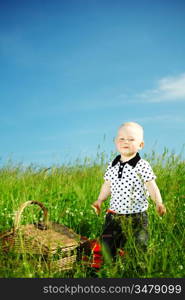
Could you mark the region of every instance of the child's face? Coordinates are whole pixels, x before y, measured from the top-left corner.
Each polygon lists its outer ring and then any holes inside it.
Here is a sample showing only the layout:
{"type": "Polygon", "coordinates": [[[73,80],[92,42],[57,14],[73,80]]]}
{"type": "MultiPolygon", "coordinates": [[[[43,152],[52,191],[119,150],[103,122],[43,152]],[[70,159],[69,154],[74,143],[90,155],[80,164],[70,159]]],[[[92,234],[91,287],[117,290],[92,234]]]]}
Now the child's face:
{"type": "Polygon", "coordinates": [[[143,136],[141,130],[135,126],[123,126],[123,127],[119,129],[118,134],[115,140],[116,147],[122,156],[127,157],[133,156],[135,154],[141,149],[144,147],[143,136]]]}

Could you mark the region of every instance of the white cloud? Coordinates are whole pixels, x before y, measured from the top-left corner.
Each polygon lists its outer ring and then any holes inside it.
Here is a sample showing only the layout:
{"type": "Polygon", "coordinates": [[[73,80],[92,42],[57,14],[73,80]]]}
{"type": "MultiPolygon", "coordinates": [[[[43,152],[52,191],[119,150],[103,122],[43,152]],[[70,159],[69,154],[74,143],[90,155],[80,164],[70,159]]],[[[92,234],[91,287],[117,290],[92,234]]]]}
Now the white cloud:
{"type": "Polygon", "coordinates": [[[144,91],[143,93],[136,95],[137,99],[144,101],[153,102],[175,101],[185,101],[185,73],[184,73],[174,77],[165,77],[161,79],[157,82],[157,87],[153,89],[144,91]]]}

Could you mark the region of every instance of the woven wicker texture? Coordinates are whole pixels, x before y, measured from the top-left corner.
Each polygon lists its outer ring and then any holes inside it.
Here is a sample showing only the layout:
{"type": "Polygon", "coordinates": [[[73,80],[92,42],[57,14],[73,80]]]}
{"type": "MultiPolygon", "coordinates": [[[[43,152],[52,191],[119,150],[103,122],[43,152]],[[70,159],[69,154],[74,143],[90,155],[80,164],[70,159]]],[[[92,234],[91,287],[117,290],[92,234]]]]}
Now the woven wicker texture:
{"type": "Polygon", "coordinates": [[[15,215],[14,226],[12,230],[1,235],[2,248],[7,251],[12,250],[17,253],[39,254],[40,255],[47,256],[49,259],[50,266],[61,269],[67,269],[72,268],[73,264],[76,260],[76,256],[75,249],[81,244],[80,236],[71,229],[61,224],[50,222],[48,220],[48,211],[41,202],[35,201],[28,201],[23,203],[15,215]],[[21,225],[21,217],[25,208],[33,204],[38,205],[43,211],[44,216],[43,223],[21,225]],[[55,256],[59,259],[51,259],[55,256]]]}

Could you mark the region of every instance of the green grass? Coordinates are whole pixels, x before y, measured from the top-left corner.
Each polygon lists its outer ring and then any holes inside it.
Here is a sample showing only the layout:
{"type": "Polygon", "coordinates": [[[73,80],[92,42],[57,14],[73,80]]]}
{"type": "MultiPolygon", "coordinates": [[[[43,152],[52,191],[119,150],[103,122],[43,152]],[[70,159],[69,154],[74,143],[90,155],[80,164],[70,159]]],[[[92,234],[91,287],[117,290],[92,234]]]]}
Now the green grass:
{"type": "MultiPolygon", "coordinates": [[[[21,165],[8,164],[0,169],[0,232],[11,229],[13,225],[13,218],[21,203],[30,200],[34,200],[41,201],[49,209],[49,220],[64,224],[73,229],[78,233],[92,239],[99,238],[104,220],[105,211],[108,206],[108,199],[103,205],[103,209],[99,218],[92,211],[91,204],[97,199],[103,179],[103,175],[106,167],[107,159],[102,152],[94,162],[86,158],[83,163],[78,161],[73,165],[63,166],[59,167],[53,166],[49,170],[31,165],[25,169],[21,165]]],[[[149,199],[149,226],[150,236],[148,250],[146,254],[140,253],[134,246],[134,242],[131,236],[125,247],[127,253],[125,257],[118,257],[117,262],[113,266],[107,258],[103,267],[96,275],[98,277],[124,277],[128,278],[157,277],[168,277],[177,278],[184,277],[185,273],[184,240],[185,184],[185,163],[181,157],[169,152],[165,149],[162,155],[153,154],[144,156],[151,164],[157,177],[157,183],[161,191],[162,197],[167,209],[167,214],[161,218],[156,213],[154,203],[149,199]]],[[[74,278],[94,276],[90,269],[78,263],[72,271],[59,271],[55,272],[44,266],[39,258],[16,255],[15,253],[0,253],[0,277],[6,278],[27,277],[37,278],[58,277],[74,277],[74,278]]],[[[38,216],[34,208],[30,207],[25,210],[23,214],[22,223],[29,223],[37,220],[38,216]]]]}

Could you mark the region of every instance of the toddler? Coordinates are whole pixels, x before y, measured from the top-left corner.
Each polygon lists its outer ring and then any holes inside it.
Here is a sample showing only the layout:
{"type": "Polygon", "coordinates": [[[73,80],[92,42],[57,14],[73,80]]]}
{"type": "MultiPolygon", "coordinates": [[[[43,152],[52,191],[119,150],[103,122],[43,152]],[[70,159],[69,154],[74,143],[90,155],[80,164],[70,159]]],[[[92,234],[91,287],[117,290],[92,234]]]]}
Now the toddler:
{"type": "Polygon", "coordinates": [[[147,214],[148,204],[148,195],[155,202],[157,211],[160,216],[166,213],[166,209],[162,201],[160,192],[155,181],[156,177],[149,163],[145,160],[141,158],[138,152],[144,147],[143,132],[143,128],[138,124],[134,122],[128,122],[121,125],[115,139],[116,148],[120,154],[111,162],[109,164],[105,173],[104,178],[105,180],[103,184],[97,201],[92,204],[98,214],[100,213],[102,202],[105,201],[111,194],[110,205],[107,211],[102,235],[101,239],[103,244],[112,258],[116,259],[117,250],[123,248],[127,239],[123,224],[131,224],[131,225],[137,245],[142,247],[140,248],[146,251],[148,238],[148,218],[147,214]]]}

